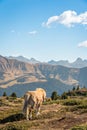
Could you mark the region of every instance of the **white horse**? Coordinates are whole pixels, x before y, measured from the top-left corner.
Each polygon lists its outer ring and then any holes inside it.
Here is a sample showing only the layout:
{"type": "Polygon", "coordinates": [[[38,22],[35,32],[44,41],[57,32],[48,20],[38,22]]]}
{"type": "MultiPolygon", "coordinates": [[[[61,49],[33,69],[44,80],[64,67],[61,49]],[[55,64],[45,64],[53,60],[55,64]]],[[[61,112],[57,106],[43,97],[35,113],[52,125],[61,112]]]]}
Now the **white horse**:
{"type": "Polygon", "coordinates": [[[41,105],[45,100],[46,96],[46,91],[45,90],[41,88],[38,88],[34,91],[30,91],[26,92],[24,96],[24,100],[23,113],[27,114],[26,115],[26,118],[27,120],[32,119],[32,110],[35,109],[36,111],[36,115],[37,117],[40,113],[40,109],[41,105]]]}

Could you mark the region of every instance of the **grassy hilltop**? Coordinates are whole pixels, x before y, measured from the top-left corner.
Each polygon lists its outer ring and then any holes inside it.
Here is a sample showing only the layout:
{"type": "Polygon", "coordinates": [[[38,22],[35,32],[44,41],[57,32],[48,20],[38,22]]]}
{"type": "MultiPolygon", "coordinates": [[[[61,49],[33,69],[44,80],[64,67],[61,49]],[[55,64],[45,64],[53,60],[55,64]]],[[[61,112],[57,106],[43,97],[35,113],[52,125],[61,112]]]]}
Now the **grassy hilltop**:
{"type": "Polygon", "coordinates": [[[41,110],[41,115],[37,118],[36,119],[34,111],[33,113],[33,119],[29,121],[27,121],[22,113],[23,102],[23,98],[19,98],[9,97],[3,96],[5,97],[0,97],[0,130],[36,130],[34,129],[41,130],[87,130],[87,97],[85,96],[72,96],[74,97],[68,96],[68,99],[61,99],[53,100],[47,99],[47,101],[42,105],[41,110]]]}

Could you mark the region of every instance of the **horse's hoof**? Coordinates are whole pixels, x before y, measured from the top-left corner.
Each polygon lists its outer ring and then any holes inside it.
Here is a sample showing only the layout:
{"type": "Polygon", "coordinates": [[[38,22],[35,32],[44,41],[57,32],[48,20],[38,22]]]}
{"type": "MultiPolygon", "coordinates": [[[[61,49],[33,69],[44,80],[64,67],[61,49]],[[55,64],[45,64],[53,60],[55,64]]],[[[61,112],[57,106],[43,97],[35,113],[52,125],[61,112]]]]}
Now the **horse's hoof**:
{"type": "Polygon", "coordinates": [[[36,116],[39,116],[40,114],[40,112],[36,113],[36,116]]]}
{"type": "Polygon", "coordinates": [[[29,118],[26,118],[27,121],[29,121],[29,118]]]}

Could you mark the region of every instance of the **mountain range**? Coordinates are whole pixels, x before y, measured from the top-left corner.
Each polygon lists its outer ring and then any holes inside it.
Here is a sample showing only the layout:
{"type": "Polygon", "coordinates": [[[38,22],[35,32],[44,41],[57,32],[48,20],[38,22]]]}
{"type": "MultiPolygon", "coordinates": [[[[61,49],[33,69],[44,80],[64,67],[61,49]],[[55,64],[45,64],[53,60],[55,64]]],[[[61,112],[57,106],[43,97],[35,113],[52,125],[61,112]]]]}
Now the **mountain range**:
{"type": "MultiPolygon", "coordinates": [[[[25,92],[29,90],[33,90],[38,87],[40,87],[44,88],[47,92],[47,96],[50,96],[53,91],[57,91],[59,95],[60,94],[73,88],[73,86],[78,86],[76,85],[85,86],[87,85],[87,67],[79,68],[75,68],[58,65],[56,63],[56,65],[48,63],[40,63],[42,62],[32,63],[32,64],[28,62],[20,61],[17,59],[13,58],[9,58],[1,56],[0,57],[0,95],[2,95],[4,91],[9,95],[13,92],[16,92],[17,96],[23,96],[25,92]]],[[[76,60],[79,61],[80,61],[80,59],[76,60]]]]}
{"type": "Polygon", "coordinates": [[[33,64],[41,62],[33,58],[29,59],[23,56],[19,56],[15,57],[14,56],[10,56],[6,58],[11,59],[16,59],[16,60],[28,63],[32,63],[33,64]]]}
{"type": "MultiPolygon", "coordinates": [[[[60,65],[68,67],[77,68],[82,68],[87,66],[87,60],[86,59],[84,60],[80,58],[78,58],[73,62],[71,63],[67,60],[58,60],[60,61],[51,60],[45,63],[47,63],[53,65],[60,65]]],[[[34,64],[39,63],[44,63],[40,61],[39,61],[34,58],[29,59],[25,57],[21,56],[13,57],[14,56],[10,56],[6,58],[11,59],[15,59],[19,61],[30,63],[34,64]]]]}

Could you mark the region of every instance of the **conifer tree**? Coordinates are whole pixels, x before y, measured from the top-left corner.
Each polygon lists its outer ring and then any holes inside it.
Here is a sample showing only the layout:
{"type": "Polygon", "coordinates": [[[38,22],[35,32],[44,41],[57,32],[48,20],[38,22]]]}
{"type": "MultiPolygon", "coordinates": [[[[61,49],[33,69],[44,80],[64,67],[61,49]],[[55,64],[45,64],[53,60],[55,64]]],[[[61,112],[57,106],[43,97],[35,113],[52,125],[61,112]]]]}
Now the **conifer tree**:
{"type": "Polygon", "coordinates": [[[3,96],[7,96],[6,91],[5,93],[4,91],[3,96]]]}
{"type": "Polygon", "coordinates": [[[16,98],[17,96],[15,92],[14,92],[9,96],[14,97],[16,98]]]}
{"type": "Polygon", "coordinates": [[[52,100],[57,100],[58,96],[57,92],[55,91],[53,91],[51,97],[52,100]]]}

